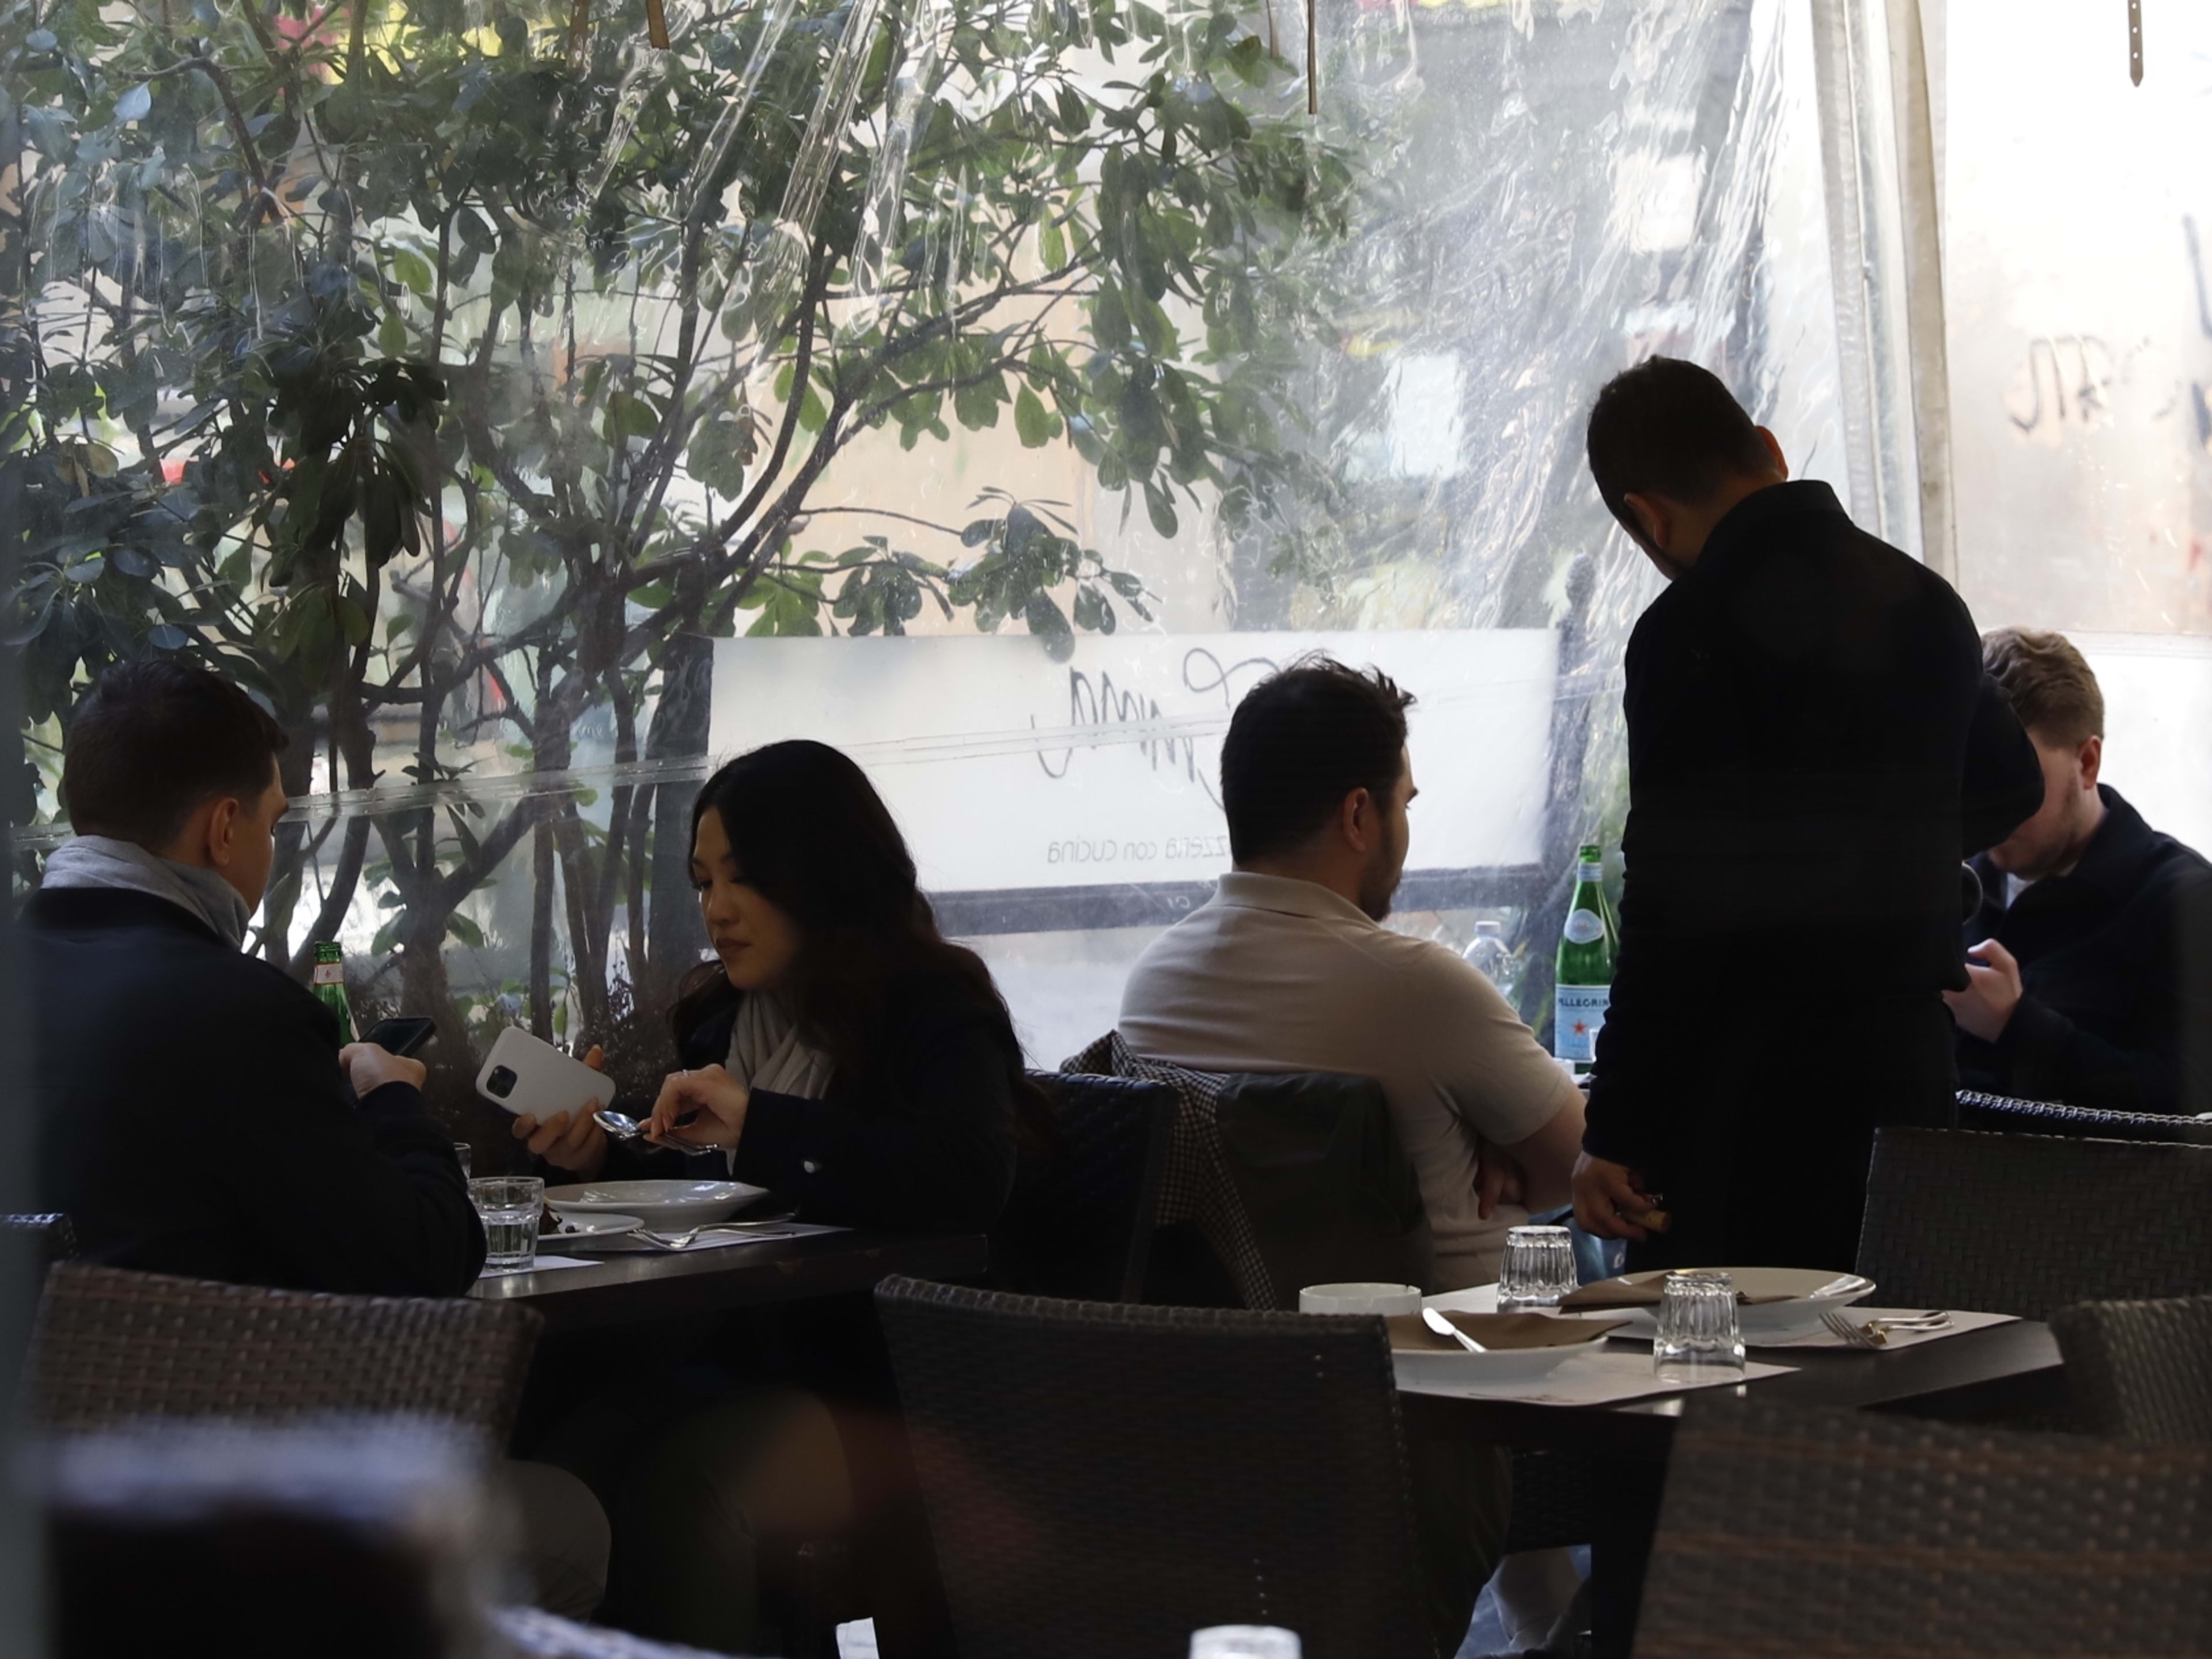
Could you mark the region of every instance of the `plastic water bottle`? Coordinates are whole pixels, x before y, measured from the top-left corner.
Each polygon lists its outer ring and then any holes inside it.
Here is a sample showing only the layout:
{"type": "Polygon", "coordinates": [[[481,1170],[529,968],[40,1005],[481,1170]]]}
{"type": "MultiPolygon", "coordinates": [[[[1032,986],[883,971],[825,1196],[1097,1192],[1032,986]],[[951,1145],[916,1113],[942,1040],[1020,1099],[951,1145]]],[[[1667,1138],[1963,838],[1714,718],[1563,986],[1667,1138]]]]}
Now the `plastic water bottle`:
{"type": "Polygon", "coordinates": [[[1488,919],[1477,921],[1474,938],[1464,952],[1464,958],[1490,980],[1509,1003],[1517,1005],[1519,963],[1504,939],[1500,923],[1488,919]]]}

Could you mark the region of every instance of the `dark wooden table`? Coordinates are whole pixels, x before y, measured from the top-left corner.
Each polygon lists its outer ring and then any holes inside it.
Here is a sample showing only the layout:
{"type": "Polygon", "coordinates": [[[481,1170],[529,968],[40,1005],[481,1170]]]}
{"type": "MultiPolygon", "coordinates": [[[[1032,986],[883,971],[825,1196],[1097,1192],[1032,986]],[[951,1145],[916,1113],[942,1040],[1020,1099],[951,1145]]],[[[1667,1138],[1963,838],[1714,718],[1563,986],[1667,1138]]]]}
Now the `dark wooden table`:
{"type": "Polygon", "coordinates": [[[469,1294],[481,1300],[520,1302],[544,1316],[550,1333],[562,1333],[700,1315],[869,1290],[881,1279],[896,1274],[932,1279],[974,1279],[988,1267],[988,1243],[982,1235],[934,1235],[850,1231],[686,1252],[611,1252],[588,1266],[480,1279],[469,1294]]]}
{"type": "MultiPolygon", "coordinates": [[[[2066,1395],[2057,1346],[2046,1325],[2021,1321],[1964,1333],[1893,1352],[1815,1349],[1752,1350],[1751,1358],[1798,1368],[1788,1374],[1741,1385],[1763,1399],[1788,1400],[1807,1405],[1899,1410],[1928,1416],[2002,1419],[2063,1407],[2066,1395]]],[[[1664,1460],[1686,1396],[1674,1394],[1601,1407],[1562,1407],[1401,1391],[1399,1402],[1407,1419],[1514,1447],[1577,1449],[1601,1455],[1664,1460]]]]}

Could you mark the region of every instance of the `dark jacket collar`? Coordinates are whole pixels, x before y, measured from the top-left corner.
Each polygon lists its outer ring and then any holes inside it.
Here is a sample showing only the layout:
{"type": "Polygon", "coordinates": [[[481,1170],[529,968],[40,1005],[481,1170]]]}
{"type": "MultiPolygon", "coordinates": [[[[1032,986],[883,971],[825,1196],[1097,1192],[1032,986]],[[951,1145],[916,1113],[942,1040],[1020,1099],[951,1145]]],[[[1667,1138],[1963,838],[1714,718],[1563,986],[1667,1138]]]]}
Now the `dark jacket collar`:
{"type": "Polygon", "coordinates": [[[1833,516],[1849,521],[1849,516],[1830,484],[1817,479],[1782,483],[1754,491],[1734,506],[1711,530],[1698,558],[1681,580],[1688,580],[1735,557],[1782,528],[1786,520],[1809,516],[1833,516]]]}
{"type": "Polygon", "coordinates": [[[116,888],[41,888],[27,899],[22,914],[25,925],[33,929],[161,927],[210,944],[228,955],[239,954],[230,942],[179,906],[154,895],[116,888]]]}
{"type": "Polygon", "coordinates": [[[2090,886],[2114,902],[2124,902],[2139,890],[2147,873],[2146,866],[2162,854],[2169,838],[2151,829],[2139,813],[2110,786],[2100,784],[2099,791],[2106,811],[2069,878],[2090,886]]]}

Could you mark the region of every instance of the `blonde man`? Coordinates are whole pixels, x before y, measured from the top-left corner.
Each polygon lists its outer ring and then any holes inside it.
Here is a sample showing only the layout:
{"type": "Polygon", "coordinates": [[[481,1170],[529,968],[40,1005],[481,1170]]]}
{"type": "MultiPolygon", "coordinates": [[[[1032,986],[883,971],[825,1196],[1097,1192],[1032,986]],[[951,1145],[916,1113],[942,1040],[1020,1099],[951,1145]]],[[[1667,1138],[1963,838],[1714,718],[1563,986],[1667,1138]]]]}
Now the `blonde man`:
{"type": "Polygon", "coordinates": [[[2106,714],[2101,690],[2083,655],[2061,634],[2006,628],[1984,635],[1984,667],[2005,693],[2035,747],[2045,780],[2042,807],[2004,842],[1974,860],[1985,897],[1967,927],[1970,988],[1946,994],[1958,1024],[1960,1074],[1966,1087],[2094,1108],[2160,1112],[2198,1111],[2209,1103],[2191,1081],[2189,1031],[2203,1027],[2211,990],[2193,956],[2212,888],[2212,866],[2188,847],[2154,830],[2101,776],[2106,714]]]}

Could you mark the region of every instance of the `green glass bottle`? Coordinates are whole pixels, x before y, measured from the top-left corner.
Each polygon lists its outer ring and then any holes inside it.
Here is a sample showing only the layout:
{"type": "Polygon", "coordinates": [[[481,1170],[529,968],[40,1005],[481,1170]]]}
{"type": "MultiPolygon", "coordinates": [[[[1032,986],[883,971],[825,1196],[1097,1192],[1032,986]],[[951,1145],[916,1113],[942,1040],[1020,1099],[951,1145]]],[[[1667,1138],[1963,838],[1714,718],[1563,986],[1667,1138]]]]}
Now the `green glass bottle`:
{"type": "Polygon", "coordinates": [[[349,1044],[355,1041],[354,1026],[345,988],[341,945],[334,941],[320,941],[316,944],[313,974],[313,994],[331,1010],[337,1023],[341,1046],[349,1044]]]}
{"type": "Polygon", "coordinates": [[[1580,848],[1575,887],[1556,956],[1554,1054],[1579,1072],[1587,1070],[1594,1060],[1596,1036],[1604,1021],[1620,945],[1618,922],[1603,887],[1601,846],[1587,843],[1580,848]]]}

